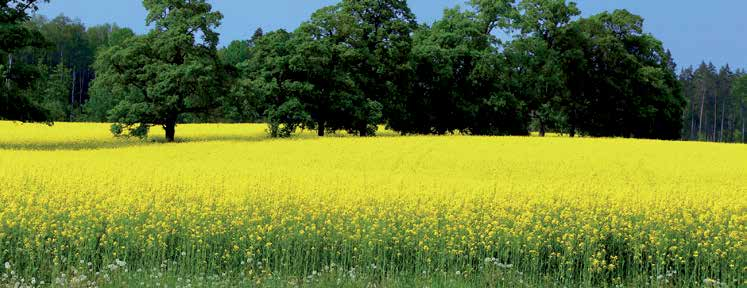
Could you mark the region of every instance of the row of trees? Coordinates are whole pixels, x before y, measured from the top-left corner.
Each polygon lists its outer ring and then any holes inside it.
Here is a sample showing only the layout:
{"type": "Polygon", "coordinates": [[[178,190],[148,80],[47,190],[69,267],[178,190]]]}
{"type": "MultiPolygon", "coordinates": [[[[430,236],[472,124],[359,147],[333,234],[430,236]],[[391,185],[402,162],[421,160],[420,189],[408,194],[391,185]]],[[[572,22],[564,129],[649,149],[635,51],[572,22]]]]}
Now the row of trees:
{"type": "MultiPolygon", "coordinates": [[[[444,10],[443,17],[431,25],[417,24],[405,0],[347,0],[318,10],[294,31],[256,31],[251,39],[236,41],[219,50],[217,29],[223,16],[203,0],[143,0],[152,29],[147,35],[134,35],[131,30],[109,25],[86,28],[80,23],[61,16],[50,21],[27,14],[35,9],[35,0],[4,0],[3,9],[23,16],[2,27],[19,27],[25,34],[16,36],[28,40],[47,39],[46,44],[31,42],[7,49],[0,47],[0,57],[21,58],[47,78],[15,89],[13,103],[29,103],[7,109],[40,114],[42,119],[59,120],[111,121],[114,134],[145,136],[153,125],[163,126],[167,139],[173,142],[177,122],[267,122],[271,136],[288,137],[299,128],[314,129],[321,136],[343,130],[363,136],[373,135],[381,123],[404,134],[526,135],[530,131],[588,135],[672,139],[697,139],[691,130],[692,110],[712,104],[694,105],[686,68],[678,81],[673,60],[660,41],[643,31],[643,19],[622,9],[583,18],[574,3],[563,0],[470,0],[465,8],[457,7],[444,10]]],[[[741,105],[735,92],[731,102],[718,102],[732,112],[723,112],[729,137],[736,139],[733,110],[741,105]]],[[[696,120],[708,131],[708,110],[696,120]]],[[[26,120],[31,119],[3,111],[1,118],[26,120]]],[[[16,72],[3,74],[6,80],[17,76],[16,72]]]]}
{"type": "Polygon", "coordinates": [[[259,30],[250,41],[231,43],[223,54],[231,56],[231,60],[224,62],[237,68],[240,78],[231,95],[231,103],[246,104],[245,114],[237,113],[238,120],[265,115],[271,124],[273,134],[287,135],[297,127],[317,129],[319,135],[344,129],[363,136],[373,134],[378,123],[386,123],[390,129],[410,134],[441,134],[458,132],[481,135],[522,135],[531,130],[591,135],[675,139],[680,137],[682,110],[685,106],[671,56],[655,38],[643,31],[643,19],[624,10],[582,18],[575,4],[560,0],[489,1],[472,0],[466,9],[458,7],[445,10],[443,17],[432,25],[417,25],[405,1],[387,0],[351,1],[318,10],[294,32],[274,31],[263,35],[259,30]],[[509,34],[510,41],[501,41],[496,34],[509,34]]]}
{"type": "Polygon", "coordinates": [[[712,64],[701,63],[697,68],[690,67],[683,69],[680,75],[684,95],[689,100],[683,120],[683,139],[723,142],[745,142],[745,131],[747,95],[747,73],[743,70],[732,71],[729,65],[718,68],[712,64]]]}

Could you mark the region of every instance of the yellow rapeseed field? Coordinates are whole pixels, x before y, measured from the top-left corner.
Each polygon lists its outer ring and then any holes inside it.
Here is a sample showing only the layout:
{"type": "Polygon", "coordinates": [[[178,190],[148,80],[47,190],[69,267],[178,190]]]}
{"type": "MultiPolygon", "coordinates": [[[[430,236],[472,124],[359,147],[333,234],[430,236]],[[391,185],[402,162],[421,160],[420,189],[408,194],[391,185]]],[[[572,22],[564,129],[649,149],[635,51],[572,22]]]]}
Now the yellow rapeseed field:
{"type": "Polygon", "coordinates": [[[709,143],[551,137],[397,136],[386,132],[380,137],[314,137],[309,132],[293,139],[275,140],[265,137],[263,125],[202,124],[177,126],[178,143],[165,144],[155,140],[117,139],[108,134],[107,125],[58,123],[53,126],[0,122],[0,265],[0,286],[22,278],[65,286],[127,274],[170,271],[176,275],[226,275],[262,283],[280,275],[310,279],[326,273],[353,280],[358,275],[368,275],[370,280],[402,276],[459,278],[469,284],[508,281],[586,285],[631,285],[626,283],[687,286],[704,285],[747,286],[747,146],[709,143]]]}

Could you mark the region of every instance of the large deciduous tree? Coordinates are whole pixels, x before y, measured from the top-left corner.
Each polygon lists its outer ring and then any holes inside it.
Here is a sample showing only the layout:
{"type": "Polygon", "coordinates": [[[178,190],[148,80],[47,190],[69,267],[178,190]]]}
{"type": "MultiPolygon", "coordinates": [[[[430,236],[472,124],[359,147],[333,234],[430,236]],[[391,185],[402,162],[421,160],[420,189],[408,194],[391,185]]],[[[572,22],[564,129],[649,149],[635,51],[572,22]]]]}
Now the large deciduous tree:
{"type": "Polygon", "coordinates": [[[414,14],[412,13],[405,0],[345,0],[340,3],[341,7],[341,12],[352,17],[346,17],[347,21],[341,21],[338,28],[350,33],[344,43],[350,48],[346,55],[351,62],[346,66],[350,71],[352,78],[358,86],[365,100],[356,112],[357,116],[353,119],[354,131],[363,137],[374,133],[379,122],[386,121],[392,117],[404,112],[404,108],[401,104],[409,85],[409,60],[412,43],[411,35],[417,27],[414,14]],[[380,114],[384,118],[378,120],[380,114]]]}
{"type": "Polygon", "coordinates": [[[343,12],[341,4],[323,8],[315,12],[309,21],[303,23],[295,33],[296,52],[291,60],[291,67],[296,73],[300,80],[308,84],[311,89],[299,96],[313,121],[313,125],[319,136],[324,136],[326,131],[346,130],[352,132],[358,132],[362,121],[368,128],[367,134],[376,131],[369,126],[375,126],[382,116],[375,112],[369,112],[372,107],[379,110],[381,108],[371,103],[371,99],[365,96],[355,81],[352,71],[352,65],[356,65],[359,59],[353,48],[349,44],[354,31],[350,25],[355,22],[351,15],[343,12]],[[364,119],[372,115],[376,115],[375,119],[364,119]]]}
{"type": "Polygon", "coordinates": [[[293,40],[294,34],[281,29],[264,34],[254,40],[250,58],[238,65],[240,77],[230,94],[232,102],[244,108],[243,114],[263,115],[268,124],[271,137],[288,137],[299,127],[304,128],[313,125],[303,103],[300,99],[301,96],[312,91],[312,87],[301,79],[298,72],[291,68],[291,60],[297,56],[297,43],[293,40]]]}
{"type": "Polygon", "coordinates": [[[97,60],[106,69],[98,72],[114,84],[113,88],[129,91],[125,96],[109,113],[109,121],[116,122],[112,127],[112,133],[117,134],[127,133],[143,136],[151,125],[159,125],[164,128],[166,141],[175,141],[175,127],[185,113],[204,113],[218,106],[217,96],[223,93],[228,78],[217,56],[218,33],[214,30],[219,26],[222,15],[218,12],[212,11],[211,5],[204,0],[146,0],[142,3],[148,11],[146,22],[155,27],[147,35],[133,37],[100,53],[97,60]]]}
{"type": "Polygon", "coordinates": [[[559,116],[563,109],[562,99],[567,98],[570,92],[565,84],[568,70],[564,63],[578,61],[573,57],[578,57],[579,52],[575,47],[564,45],[566,40],[574,40],[574,30],[568,28],[580,11],[573,2],[568,3],[564,0],[524,0],[518,3],[512,24],[513,28],[518,32],[514,40],[510,42],[504,52],[511,68],[509,72],[512,83],[512,92],[526,102],[528,115],[534,122],[540,136],[544,136],[548,128],[561,131],[565,128],[563,123],[557,123],[564,121],[565,117],[559,116]]]}
{"type": "Polygon", "coordinates": [[[505,59],[499,52],[500,41],[493,34],[498,29],[507,29],[515,12],[510,1],[471,1],[473,10],[463,10],[459,7],[445,10],[443,18],[437,21],[430,27],[423,25],[414,33],[414,44],[411,55],[411,65],[413,69],[413,78],[410,92],[404,103],[406,109],[390,120],[390,127],[403,133],[433,134],[442,134],[458,131],[466,133],[485,135],[527,134],[527,130],[522,114],[524,104],[508,91],[509,80],[506,76],[508,68],[505,59]]]}
{"type": "Polygon", "coordinates": [[[573,127],[586,134],[593,136],[609,136],[672,139],[679,139],[682,128],[682,120],[685,104],[680,85],[677,80],[671,55],[663,47],[662,43],[651,35],[643,32],[643,19],[625,10],[617,10],[611,13],[606,12],[578,21],[578,29],[582,32],[583,38],[569,38],[566,45],[571,46],[580,45],[583,57],[574,61],[568,61],[569,65],[565,69],[570,75],[567,79],[571,97],[568,101],[569,122],[573,127]]]}
{"type": "MultiPolygon", "coordinates": [[[[320,9],[306,22],[293,33],[280,32],[263,35],[253,48],[252,59],[240,66],[243,78],[254,79],[253,84],[264,97],[269,106],[267,117],[273,119],[294,119],[305,123],[285,123],[292,127],[314,128],[321,137],[328,131],[344,130],[363,136],[373,135],[379,125],[403,111],[402,101],[409,86],[409,61],[411,46],[411,34],[416,27],[414,17],[404,0],[345,0],[338,4],[320,9]],[[294,112],[302,113],[298,115],[273,115],[294,112]],[[295,109],[280,109],[291,107],[295,109]]],[[[252,98],[252,89],[243,88],[245,97],[252,98]]]]}

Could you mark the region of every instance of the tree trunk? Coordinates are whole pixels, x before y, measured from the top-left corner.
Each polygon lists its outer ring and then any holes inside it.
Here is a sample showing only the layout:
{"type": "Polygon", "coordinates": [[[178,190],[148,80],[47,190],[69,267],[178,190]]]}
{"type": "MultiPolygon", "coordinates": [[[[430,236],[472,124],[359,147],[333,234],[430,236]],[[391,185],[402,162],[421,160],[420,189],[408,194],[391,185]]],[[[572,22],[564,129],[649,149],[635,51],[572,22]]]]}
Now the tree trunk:
{"type": "Polygon", "coordinates": [[[323,137],[325,133],[325,121],[321,120],[319,120],[317,126],[317,134],[319,137],[323,137]]]}
{"type": "Polygon", "coordinates": [[[695,105],[695,101],[696,101],[693,96],[696,94],[694,93],[692,93],[690,99],[690,108],[691,120],[690,135],[689,140],[694,140],[695,138],[694,119],[695,113],[694,109],[695,105]]]}
{"type": "Polygon", "coordinates": [[[72,122],[73,113],[75,106],[74,107],[75,101],[75,90],[76,86],[75,84],[76,78],[76,74],[74,69],[72,72],[72,82],[71,95],[70,112],[68,117],[70,122],[71,120],[72,122]]]}
{"type": "Polygon", "coordinates": [[[703,119],[704,105],[705,95],[706,91],[705,87],[703,87],[702,92],[700,109],[699,118],[699,125],[697,138],[698,137],[699,139],[702,134],[703,119]]]}
{"type": "Polygon", "coordinates": [[[724,141],[723,136],[724,127],[725,109],[725,102],[726,102],[723,98],[722,101],[722,108],[721,113],[722,111],[721,118],[719,141],[723,142],[724,141]]]}
{"type": "Polygon", "coordinates": [[[176,117],[169,117],[163,127],[165,131],[165,138],[167,142],[174,142],[175,138],[176,117]]]}
{"type": "Polygon", "coordinates": [[[712,137],[714,142],[718,142],[718,139],[716,138],[717,124],[717,115],[718,117],[717,108],[718,100],[717,93],[714,93],[714,115],[713,120],[714,118],[713,125],[713,133],[712,131],[713,136],[712,137]]]}
{"type": "Polygon", "coordinates": [[[8,55],[8,71],[6,76],[5,83],[6,89],[10,89],[10,81],[11,77],[10,73],[12,72],[13,59],[13,55],[14,54],[10,53],[8,55]]]}
{"type": "Polygon", "coordinates": [[[361,124],[359,128],[359,135],[360,137],[364,137],[368,136],[367,125],[368,124],[361,124]]]}
{"type": "Polygon", "coordinates": [[[746,143],[745,140],[745,114],[744,109],[745,111],[744,105],[740,105],[741,109],[741,113],[742,129],[741,138],[742,136],[742,143],[746,143]]]}
{"type": "Polygon", "coordinates": [[[85,77],[87,73],[83,73],[82,77],[79,77],[79,95],[78,108],[79,114],[77,115],[81,115],[83,111],[82,105],[83,103],[84,89],[83,85],[84,86],[85,77]]]}
{"type": "Polygon", "coordinates": [[[539,133],[540,137],[545,137],[546,131],[545,123],[544,121],[540,119],[540,129],[539,133]]]}

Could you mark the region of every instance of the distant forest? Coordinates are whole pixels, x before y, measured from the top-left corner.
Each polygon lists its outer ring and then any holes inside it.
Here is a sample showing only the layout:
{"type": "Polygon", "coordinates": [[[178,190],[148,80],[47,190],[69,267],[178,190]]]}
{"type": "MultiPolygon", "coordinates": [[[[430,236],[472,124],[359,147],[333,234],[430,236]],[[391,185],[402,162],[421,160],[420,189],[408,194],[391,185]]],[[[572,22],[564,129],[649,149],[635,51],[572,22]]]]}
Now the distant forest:
{"type": "Polygon", "coordinates": [[[688,102],[683,119],[683,127],[682,138],[689,140],[699,140],[721,142],[745,142],[745,112],[747,82],[745,76],[745,70],[740,69],[734,70],[728,65],[718,68],[712,64],[703,62],[697,68],[689,67],[682,69],[678,77],[683,89],[683,94],[688,102]]]}
{"type": "Polygon", "coordinates": [[[111,122],[114,135],[146,136],[151,126],[163,126],[168,140],[173,140],[178,123],[209,122],[264,122],[273,137],[289,137],[297,128],[314,129],[320,136],[343,130],[363,136],[374,135],[380,124],[403,134],[527,135],[531,132],[591,136],[745,142],[747,78],[744,70],[704,63],[697,67],[678,68],[663,43],[644,30],[644,19],[623,9],[582,18],[576,4],[564,0],[470,1],[465,6],[445,9],[443,16],[432,24],[418,24],[405,0],[349,0],[317,10],[294,31],[257,29],[250,39],[236,40],[225,47],[217,48],[221,15],[204,0],[144,0],[153,31],[137,36],[131,29],[110,24],[87,27],[79,20],[60,15],[52,19],[36,14],[39,0],[0,0],[0,78],[3,89],[0,93],[0,119],[43,122],[64,121],[111,122]],[[497,32],[510,35],[507,41],[496,37],[497,32]]]}

